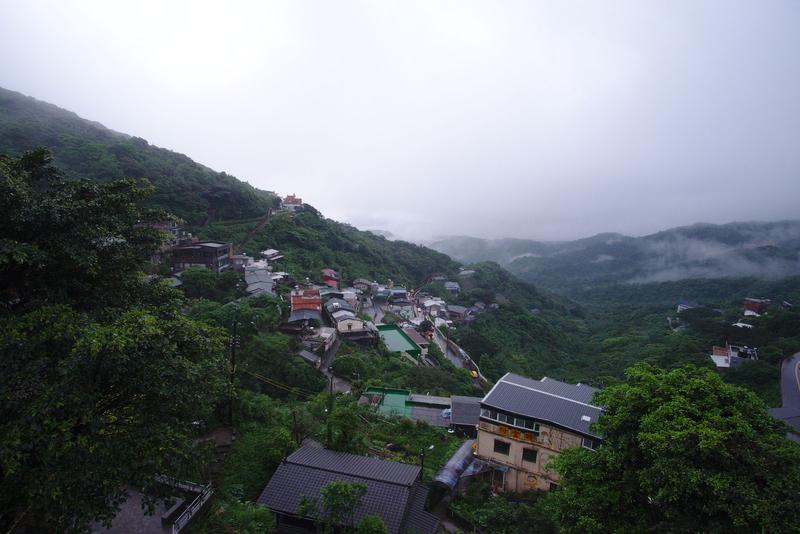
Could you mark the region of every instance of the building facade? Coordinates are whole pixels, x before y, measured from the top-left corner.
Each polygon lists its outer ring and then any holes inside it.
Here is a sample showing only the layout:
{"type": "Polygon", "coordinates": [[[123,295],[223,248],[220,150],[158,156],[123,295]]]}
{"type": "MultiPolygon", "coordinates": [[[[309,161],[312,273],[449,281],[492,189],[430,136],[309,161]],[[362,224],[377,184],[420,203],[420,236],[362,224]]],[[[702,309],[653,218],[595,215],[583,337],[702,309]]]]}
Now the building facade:
{"type": "Polygon", "coordinates": [[[476,444],[476,456],[494,468],[490,474],[492,486],[496,491],[517,492],[552,489],[557,485],[559,477],[548,465],[563,449],[573,447],[598,448],[601,438],[591,428],[603,411],[590,403],[597,389],[583,384],[572,385],[548,378],[537,381],[507,372],[481,402],[476,444]]]}
{"type": "Polygon", "coordinates": [[[206,268],[218,273],[231,268],[233,255],[231,243],[227,243],[214,241],[203,241],[179,246],[171,248],[171,262],[173,269],[180,271],[194,267],[201,267],[206,268]]]}

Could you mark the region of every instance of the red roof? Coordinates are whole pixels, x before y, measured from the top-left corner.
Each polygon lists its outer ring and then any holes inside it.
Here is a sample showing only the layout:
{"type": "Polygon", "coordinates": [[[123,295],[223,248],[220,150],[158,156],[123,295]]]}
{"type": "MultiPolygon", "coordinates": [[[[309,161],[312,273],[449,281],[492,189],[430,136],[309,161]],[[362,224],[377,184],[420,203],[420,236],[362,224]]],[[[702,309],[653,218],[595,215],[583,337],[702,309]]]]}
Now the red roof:
{"type": "Polygon", "coordinates": [[[764,299],[746,298],[743,305],[745,310],[754,311],[752,312],[761,313],[769,307],[771,301],[768,299],[764,299]]]}
{"type": "Polygon", "coordinates": [[[729,347],[725,347],[713,346],[712,349],[712,354],[715,356],[728,356],[730,355],[730,351],[729,347]]]}
{"type": "Polygon", "coordinates": [[[291,311],[304,310],[315,310],[321,312],[321,305],[322,303],[319,291],[316,289],[294,290],[291,295],[291,311]]]}
{"type": "Polygon", "coordinates": [[[301,198],[297,197],[293,194],[285,197],[283,201],[284,204],[296,204],[300,205],[303,203],[301,198]]]}
{"type": "Polygon", "coordinates": [[[412,328],[404,328],[403,330],[415,343],[425,345],[429,344],[429,340],[425,339],[416,329],[412,328]]]}

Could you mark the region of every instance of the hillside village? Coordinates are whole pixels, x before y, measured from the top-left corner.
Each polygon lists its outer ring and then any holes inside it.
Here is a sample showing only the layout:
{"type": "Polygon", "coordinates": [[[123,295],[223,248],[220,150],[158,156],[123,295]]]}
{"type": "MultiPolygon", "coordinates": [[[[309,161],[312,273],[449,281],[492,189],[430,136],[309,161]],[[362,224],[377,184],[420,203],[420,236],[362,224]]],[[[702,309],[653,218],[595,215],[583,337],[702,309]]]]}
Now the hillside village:
{"type": "MultiPolygon", "coordinates": [[[[585,307],[521,282],[491,262],[464,266],[426,248],[389,240],[328,220],[293,194],[255,218],[182,227],[159,212],[143,211],[133,199],[144,196],[132,181],[98,186],[87,181],[63,181],[44,151],[22,160],[0,160],[9,191],[32,198],[39,211],[8,204],[15,268],[4,267],[5,321],[4,351],[21,355],[8,361],[4,449],[24,458],[26,472],[4,472],[27,492],[5,489],[1,494],[27,528],[49,509],[60,511],[42,522],[96,532],[316,532],[527,532],[531,523],[544,532],[579,531],[586,518],[603,517],[591,530],[601,533],[609,520],[625,525],[634,517],[609,510],[603,496],[609,482],[637,499],[651,491],[614,478],[638,475],[667,460],[670,472],[701,468],[708,478],[731,476],[729,465],[702,461],[709,450],[725,452],[747,466],[736,481],[770,491],[781,510],[792,503],[794,468],[760,470],[763,461],[792,466],[800,421],[798,321],[791,281],[776,283],[744,298],[706,303],[682,302],[664,325],[662,308],[585,307]],[[85,510],[80,508],[96,483],[91,475],[114,478],[113,503],[103,493],[85,510]],[[40,502],[28,496],[63,482],[82,491],[40,502]],[[54,210],[50,188],[32,185],[43,176],[73,200],[54,210]],[[646,434],[660,453],[634,445],[646,434]],[[94,196],[116,203],[112,209],[95,209],[94,196]],[[43,252],[30,269],[29,242],[43,252]],[[57,480],[45,474],[52,465],[61,469],[57,480]],[[573,514],[575,501],[594,508],[573,514]],[[643,461],[642,465],[620,472],[617,466],[643,461]],[[101,458],[93,450],[109,442],[101,458]],[[33,398],[39,412],[24,407],[33,398]]],[[[782,525],[783,512],[756,521],[715,490],[697,486],[671,486],[686,497],[677,505],[661,500],[664,512],[693,522],[710,502],[727,523],[782,525]]]]}
{"type": "MultiPolygon", "coordinates": [[[[327,486],[344,480],[365,485],[362,503],[346,518],[349,525],[373,516],[380,518],[388,533],[460,531],[471,524],[459,506],[451,506],[475,484],[483,484],[497,495],[557,490],[560,477],[551,464],[563,449],[575,447],[596,451],[604,439],[594,427],[604,409],[592,403],[598,389],[582,383],[572,384],[547,377],[533,378],[507,372],[494,383],[485,377],[471,356],[447,335],[452,328],[498,310],[498,304],[476,301],[470,306],[449,303],[462,293],[462,285],[469,287],[476,270],[461,268],[452,274],[432,273],[419,288],[397,286],[392,280],[345,279],[332,267],[321,268],[316,279],[297,277],[281,268],[283,254],[277,249],[262,250],[258,258],[235,252],[231,242],[200,241],[171,223],[158,228],[168,236],[160,255],[152,259],[156,264],[167,262],[172,273],[168,284],[180,288],[184,271],[200,268],[215,273],[238,272],[247,298],[278,298],[286,306],[278,330],[297,339],[296,357],[329,381],[329,395],[357,395],[359,407],[371,409],[380,418],[407,420],[439,430],[453,442],[452,455],[441,460],[427,478],[422,468],[426,451],[420,448],[417,464],[383,460],[383,454],[373,449],[365,456],[327,449],[309,436],[302,441],[299,448],[281,461],[255,501],[273,513],[277,532],[317,532],[320,512],[304,508],[305,498],[320,499],[327,486]],[[379,382],[362,389],[359,373],[339,368],[336,355],[342,345],[376,347],[415,366],[439,368],[443,356],[452,367],[468,370],[473,394],[447,396],[382,386],[379,382]]],[[[181,515],[170,509],[162,517],[162,523],[181,531],[204,506],[215,489],[198,485],[191,503],[183,502],[181,515]]],[[[709,356],[718,368],[736,367],[758,358],[757,348],[727,344],[713,347],[709,356]]],[[[766,314],[771,300],[748,298],[743,301],[741,318],[731,325],[742,330],[754,327],[745,321],[766,314]]],[[[695,303],[681,302],[668,322],[673,332],[690,328],[684,316],[704,307],[695,303]]],[[[290,194],[271,216],[292,217],[303,210],[302,200],[290,194]]],[[[773,415],[800,430],[800,411],[775,409],[773,415]]],[[[139,519],[119,516],[117,526],[139,519]]],[[[792,308],[785,300],[781,307],[792,308]]]]}
{"type": "MultiPolygon", "coordinates": [[[[281,268],[282,253],[274,248],[262,251],[259,258],[234,253],[233,243],[197,240],[172,223],[158,227],[169,237],[155,263],[166,262],[171,268],[170,286],[181,287],[184,271],[200,268],[215,273],[240,272],[247,298],[269,297],[281,299],[288,306],[278,329],[296,338],[300,347],[295,356],[328,379],[330,394],[355,394],[352,382],[359,374],[345,375],[338,369],[336,355],[342,343],[371,347],[381,344],[385,351],[416,366],[439,367],[442,355],[452,367],[468,370],[473,395],[440,396],[373,385],[361,391],[357,403],[386,418],[403,418],[442,430],[459,444],[454,453],[425,481],[420,467],[329,450],[309,438],[280,464],[256,501],[273,512],[278,532],[316,531],[314,515],[297,515],[302,495],[318,495],[325,485],[338,480],[364,480],[367,486],[364,503],[351,518],[354,522],[373,513],[382,519],[389,533],[413,531],[423,533],[458,530],[460,520],[446,506],[474,480],[484,480],[493,491],[518,493],[533,489],[546,491],[558,486],[558,475],[548,467],[551,458],[565,447],[577,446],[595,450],[601,439],[590,427],[602,410],[590,404],[596,389],[586,385],[572,385],[547,377],[537,380],[508,373],[493,385],[467,353],[447,336],[454,324],[466,324],[498,309],[498,304],[476,301],[470,306],[447,303],[461,294],[462,283],[468,286],[476,271],[462,268],[451,276],[433,272],[420,288],[398,287],[392,280],[376,281],[358,277],[346,283],[334,268],[321,268],[317,279],[299,279],[281,268]],[[405,472],[401,483],[395,472],[405,472]]],[[[171,523],[177,531],[185,527],[208,498],[209,489],[197,491],[194,501],[171,523]]],[[[290,194],[273,216],[292,216],[302,209],[302,200],[290,194]]],[[[426,453],[419,453],[420,464],[426,453]]]]}

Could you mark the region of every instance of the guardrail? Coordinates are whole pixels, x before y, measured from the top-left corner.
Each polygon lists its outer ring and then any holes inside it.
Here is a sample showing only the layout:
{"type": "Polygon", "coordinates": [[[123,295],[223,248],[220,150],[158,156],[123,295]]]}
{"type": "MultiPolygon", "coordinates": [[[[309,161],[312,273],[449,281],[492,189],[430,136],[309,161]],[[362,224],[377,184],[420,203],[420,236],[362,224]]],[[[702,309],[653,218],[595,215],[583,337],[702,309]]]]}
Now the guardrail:
{"type": "MultiPolygon", "coordinates": [[[[182,529],[190,522],[193,517],[214,494],[211,484],[209,484],[203,487],[201,485],[202,490],[187,508],[177,517],[172,526],[172,534],[179,534],[182,529]]],[[[191,485],[198,486],[193,484],[191,485]]]]}

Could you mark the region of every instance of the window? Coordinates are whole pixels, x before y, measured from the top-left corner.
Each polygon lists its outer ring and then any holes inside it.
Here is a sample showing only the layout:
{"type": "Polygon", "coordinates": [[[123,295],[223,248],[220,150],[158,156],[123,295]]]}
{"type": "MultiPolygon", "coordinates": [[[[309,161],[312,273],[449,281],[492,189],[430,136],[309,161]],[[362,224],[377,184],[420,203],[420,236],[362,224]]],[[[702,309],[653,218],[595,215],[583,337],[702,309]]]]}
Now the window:
{"type": "Polygon", "coordinates": [[[599,441],[590,439],[588,438],[583,438],[582,441],[582,446],[587,449],[593,450],[597,450],[600,444],[599,441]]]}
{"type": "MultiPolygon", "coordinates": [[[[508,416],[505,414],[499,413],[501,414],[497,414],[497,420],[501,422],[506,423],[508,422],[508,416]]],[[[513,422],[513,417],[512,420],[513,422]]]]}
{"type": "Polygon", "coordinates": [[[509,455],[510,451],[510,443],[509,443],[496,439],[494,441],[494,452],[505,455],[509,455]]]}
{"type": "Polygon", "coordinates": [[[522,455],[522,460],[528,462],[532,463],[536,463],[537,457],[537,450],[532,448],[524,448],[522,455]]]}

